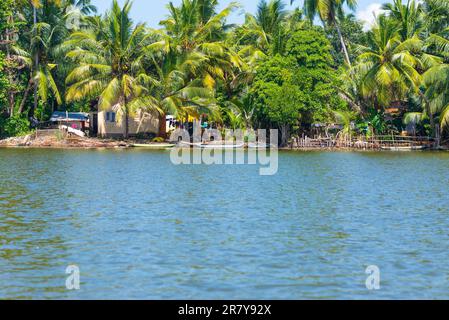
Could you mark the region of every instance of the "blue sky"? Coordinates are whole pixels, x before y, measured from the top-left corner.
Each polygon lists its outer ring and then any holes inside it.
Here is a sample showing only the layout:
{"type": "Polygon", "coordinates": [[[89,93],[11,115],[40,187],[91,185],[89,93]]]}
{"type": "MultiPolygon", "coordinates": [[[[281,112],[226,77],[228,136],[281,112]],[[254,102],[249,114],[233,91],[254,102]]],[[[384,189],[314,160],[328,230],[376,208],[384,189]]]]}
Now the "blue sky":
{"type": "MultiPolygon", "coordinates": [[[[164,19],[167,15],[167,11],[166,6],[169,0],[134,0],[132,12],[133,19],[137,22],[146,22],[148,26],[157,28],[160,20],[164,19]]],[[[390,1],[388,0],[359,0],[358,8],[356,12],[357,17],[365,21],[372,20],[373,12],[378,12],[382,3],[390,1]]],[[[240,0],[237,2],[241,3],[243,10],[239,10],[233,14],[229,22],[242,22],[244,19],[243,11],[254,13],[256,11],[258,0],[240,0]]],[[[95,4],[102,13],[110,7],[112,0],[92,0],[93,4],[95,4]]],[[[221,0],[220,2],[222,7],[226,6],[232,0],[221,0]]],[[[294,6],[302,6],[303,0],[297,0],[294,4],[294,6]]],[[[178,4],[182,1],[180,0],[173,0],[173,3],[178,4]]],[[[289,4],[290,0],[285,0],[285,3],[289,4]]],[[[125,0],[119,0],[122,4],[125,0]]],[[[288,5],[287,8],[294,8],[288,5]]]]}

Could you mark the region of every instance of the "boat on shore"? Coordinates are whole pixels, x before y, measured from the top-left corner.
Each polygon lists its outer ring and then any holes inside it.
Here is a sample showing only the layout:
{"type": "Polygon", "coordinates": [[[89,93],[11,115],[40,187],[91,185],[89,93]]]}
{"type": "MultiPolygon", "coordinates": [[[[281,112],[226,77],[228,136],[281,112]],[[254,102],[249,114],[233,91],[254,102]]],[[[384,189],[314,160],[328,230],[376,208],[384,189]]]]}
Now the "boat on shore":
{"type": "Polygon", "coordinates": [[[213,143],[209,144],[199,143],[191,143],[183,141],[179,141],[178,145],[182,147],[194,147],[204,149],[240,149],[245,147],[245,143],[237,144],[227,144],[213,143]]]}
{"type": "Polygon", "coordinates": [[[163,150],[172,148],[176,145],[174,144],[141,144],[135,143],[137,144],[132,144],[131,147],[138,148],[142,148],[156,150],[163,150]]]}
{"type": "Polygon", "coordinates": [[[414,151],[425,150],[426,148],[426,146],[413,146],[395,147],[390,147],[382,146],[381,148],[382,150],[393,151],[414,151]]]}

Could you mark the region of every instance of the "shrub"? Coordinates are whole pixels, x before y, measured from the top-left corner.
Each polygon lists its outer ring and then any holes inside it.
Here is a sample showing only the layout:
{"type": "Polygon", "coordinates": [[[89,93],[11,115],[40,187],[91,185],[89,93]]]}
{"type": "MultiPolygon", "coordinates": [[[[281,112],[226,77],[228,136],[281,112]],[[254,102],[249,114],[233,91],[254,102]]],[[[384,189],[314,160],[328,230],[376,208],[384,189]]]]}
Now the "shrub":
{"type": "Polygon", "coordinates": [[[22,136],[27,134],[30,133],[30,122],[25,118],[18,116],[13,116],[13,117],[3,120],[1,120],[0,125],[1,129],[2,127],[2,131],[0,134],[7,137],[22,136]]]}

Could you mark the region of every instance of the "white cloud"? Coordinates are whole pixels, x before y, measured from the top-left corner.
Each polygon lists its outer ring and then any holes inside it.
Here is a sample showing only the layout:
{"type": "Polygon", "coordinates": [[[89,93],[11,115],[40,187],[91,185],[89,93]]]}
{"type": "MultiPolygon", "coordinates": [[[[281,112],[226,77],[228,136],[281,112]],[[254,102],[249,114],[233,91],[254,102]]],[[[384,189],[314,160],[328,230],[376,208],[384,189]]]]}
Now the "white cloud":
{"type": "Polygon", "coordinates": [[[386,11],[381,9],[382,5],[383,4],[377,3],[371,3],[366,9],[358,11],[356,15],[356,17],[364,23],[364,25],[365,31],[369,30],[373,25],[375,21],[375,17],[382,13],[386,11]]]}

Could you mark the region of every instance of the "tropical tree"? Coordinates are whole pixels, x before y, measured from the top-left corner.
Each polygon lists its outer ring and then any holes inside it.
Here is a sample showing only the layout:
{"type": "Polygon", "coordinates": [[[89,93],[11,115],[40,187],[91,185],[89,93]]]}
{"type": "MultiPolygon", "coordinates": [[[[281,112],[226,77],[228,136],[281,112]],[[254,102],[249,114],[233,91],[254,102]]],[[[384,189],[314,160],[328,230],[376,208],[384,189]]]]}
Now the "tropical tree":
{"type": "Polygon", "coordinates": [[[11,116],[15,113],[16,103],[15,98],[18,93],[23,92],[23,97],[17,110],[17,114],[21,114],[25,109],[31,89],[35,88],[34,103],[29,110],[29,116],[33,116],[38,103],[39,95],[45,102],[50,91],[57,103],[61,103],[59,91],[53,75],[55,67],[53,51],[56,44],[67,34],[64,22],[64,17],[61,13],[61,1],[17,1],[8,18],[8,24],[5,48],[7,55],[7,68],[10,82],[9,97],[9,112],[11,116]],[[22,86],[24,79],[20,74],[26,70],[29,74],[27,82],[22,86]],[[26,23],[27,17],[34,16],[34,22],[30,25],[26,23]]]}
{"type": "Polygon", "coordinates": [[[152,92],[162,110],[160,122],[162,126],[159,131],[164,135],[165,113],[185,114],[187,110],[193,111],[206,107],[205,102],[210,102],[210,110],[215,110],[215,104],[211,102],[210,98],[218,81],[228,84],[235,79],[236,69],[240,69],[243,63],[237,53],[232,50],[231,46],[226,45],[226,31],[229,27],[226,23],[226,19],[233,10],[239,6],[235,2],[231,3],[221,11],[216,11],[217,1],[211,0],[183,0],[180,6],[176,7],[172,2],[168,4],[169,16],[160,23],[165,28],[161,30],[152,30],[151,34],[158,40],[147,46],[147,54],[154,60],[155,74],[159,81],[157,86],[158,90],[152,92]],[[174,99],[180,91],[184,91],[184,99],[174,99]]]}
{"type": "Polygon", "coordinates": [[[15,33],[15,27],[12,19],[11,18],[14,13],[12,0],[5,0],[0,3],[0,43],[2,51],[0,51],[0,83],[1,81],[0,90],[0,103],[2,106],[8,104],[8,108],[0,108],[0,116],[3,114],[7,116],[12,116],[14,113],[14,96],[17,92],[15,89],[13,80],[18,71],[13,69],[13,58],[12,47],[16,42],[14,39],[15,33]]]}
{"type": "Polygon", "coordinates": [[[228,109],[227,112],[227,116],[229,120],[230,127],[232,130],[236,130],[244,128],[244,123],[242,117],[242,115],[237,111],[232,109],[228,109]]]}
{"type": "Polygon", "coordinates": [[[255,15],[250,14],[246,14],[245,23],[236,30],[236,39],[237,43],[245,45],[242,49],[242,54],[255,57],[263,57],[269,54],[273,54],[282,53],[288,38],[288,32],[293,31],[286,28],[287,23],[299,20],[297,12],[289,15],[282,0],[271,0],[268,2],[265,0],[261,0],[258,5],[257,10],[255,15]]]}
{"type": "Polygon", "coordinates": [[[431,68],[424,74],[424,80],[426,88],[425,96],[428,106],[429,114],[439,116],[441,129],[449,129],[449,18],[449,5],[446,1],[426,0],[423,5],[426,16],[426,25],[429,36],[426,41],[426,50],[430,51],[435,54],[441,57],[442,63],[431,68]]]}
{"type": "Polygon", "coordinates": [[[160,117],[160,129],[159,136],[164,137],[166,133],[165,123],[165,114],[171,114],[175,116],[179,119],[186,119],[190,116],[200,117],[203,113],[210,113],[217,118],[217,110],[214,95],[214,91],[206,87],[201,79],[191,79],[192,65],[200,65],[204,57],[194,54],[189,55],[182,61],[180,61],[175,65],[166,62],[164,55],[158,59],[150,52],[149,54],[153,62],[154,69],[154,76],[145,76],[146,84],[149,89],[148,95],[143,100],[146,104],[154,109],[159,111],[160,117]]]}
{"type": "Polygon", "coordinates": [[[285,38],[283,35],[283,25],[285,22],[287,15],[287,11],[285,10],[285,6],[282,0],[271,0],[268,4],[265,0],[261,0],[258,6],[257,12],[255,18],[256,18],[257,26],[260,30],[261,33],[265,34],[268,41],[271,42],[271,46],[274,54],[281,53],[284,44],[283,41],[285,38]]]}
{"type": "Polygon", "coordinates": [[[234,115],[238,115],[242,121],[245,128],[249,130],[253,130],[253,125],[255,110],[256,112],[254,102],[250,94],[245,94],[241,99],[236,98],[232,99],[229,103],[230,107],[230,111],[232,111],[234,115]]]}
{"type": "MultiPolygon", "coordinates": [[[[35,73],[34,77],[37,79],[42,77],[38,73],[40,60],[39,62],[39,52],[33,45],[40,42],[38,41],[32,41],[35,40],[40,36],[35,32],[40,29],[37,25],[38,21],[38,11],[42,6],[44,4],[53,4],[57,6],[61,6],[62,0],[45,0],[44,2],[40,0],[28,0],[28,1],[32,8],[33,12],[33,28],[34,32],[32,37],[31,44],[32,50],[34,51],[33,54],[34,66],[31,66],[31,70],[35,73]]],[[[38,95],[39,85],[38,81],[34,81],[34,104],[29,113],[30,116],[34,116],[34,111],[37,107],[38,103],[38,95]]],[[[21,1],[27,1],[23,0],[21,1]]]]}
{"type": "Polygon", "coordinates": [[[399,26],[399,32],[402,41],[418,36],[422,32],[425,25],[424,17],[422,7],[420,3],[413,0],[407,0],[407,4],[403,4],[402,0],[394,0],[393,3],[386,3],[381,8],[389,13],[389,17],[397,22],[399,26]]]}
{"type": "Polygon", "coordinates": [[[357,60],[357,64],[353,68],[351,73],[359,79],[359,89],[362,96],[367,99],[371,99],[377,106],[386,107],[393,101],[403,101],[410,94],[418,94],[422,81],[422,77],[417,69],[423,64],[418,58],[413,55],[413,51],[420,51],[423,43],[416,37],[402,41],[399,33],[400,28],[396,22],[384,15],[377,17],[376,25],[368,33],[368,46],[359,46],[359,50],[360,54],[357,60]]]}
{"type": "MultiPolygon", "coordinates": [[[[346,14],[339,18],[339,26],[343,37],[347,46],[350,61],[355,61],[357,57],[356,49],[357,45],[366,45],[366,32],[363,30],[364,26],[362,22],[357,19],[354,14],[346,14]]],[[[340,37],[335,27],[330,26],[326,26],[325,29],[327,35],[331,43],[333,49],[332,53],[335,61],[338,66],[344,65],[346,60],[342,46],[340,37]]]]}
{"type": "Polygon", "coordinates": [[[433,0],[424,0],[423,5],[424,10],[425,14],[425,21],[426,27],[431,34],[437,34],[441,32],[445,29],[449,27],[449,1],[433,0]]]}
{"type": "Polygon", "coordinates": [[[352,122],[354,119],[354,115],[352,112],[343,110],[333,110],[333,114],[338,124],[342,125],[343,129],[339,132],[340,137],[338,138],[345,140],[351,140],[352,130],[352,122]]]}
{"type": "Polygon", "coordinates": [[[111,9],[103,21],[96,19],[91,19],[92,24],[89,29],[74,32],[65,44],[66,48],[73,48],[66,55],[79,65],[68,75],[66,82],[69,87],[66,93],[67,102],[79,101],[86,98],[98,98],[98,106],[101,111],[112,108],[116,111],[123,124],[125,138],[129,137],[129,115],[138,110],[143,110],[149,107],[145,102],[144,97],[149,93],[145,84],[151,80],[145,73],[144,65],[146,41],[145,28],[143,24],[134,25],[129,15],[132,6],[130,1],[126,1],[123,7],[119,6],[118,1],[114,0],[111,9]]]}
{"type": "Polygon", "coordinates": [[[339,98],[335,88],[337,83],[332,66],[331,46],[322,29],[317,27],[309,27],[295,31],[286,44],[285,56],[277,55],[268,59],[259,65],[254,82],[251,86],[250,93],[256,108],[256,121],[267,127],[274,127],[280,129],[282,145],[286,144],[290,135],[300,128],[306,130],[314,123],[329,120],[332,107],[339,110],[344,107],[344,102],[339,98]]]}
{"type": "Polygon", "coordinates": [[[35,82],[37,85],[39,95],[43,102],[47,102],[49,91],[54,95],[58,104],[62,104],[62,99],[60,95],[58,87],[54,79],[52,72],[57,65],[47,60],[50,55],[50,53],[45,49],[52,48],[51,43],[52,45],[53,38],[57,33],[58,26],[53,27],[46,23],[42,22],[38,22],[33,28],[33,34],[36,34],[32,39],[32,48],[36,48],[38,58],[40,62],[35,71],[35,82]]]}
{"type": "Polygon", "coordinates": [[[229,27],[226,23],[226,19],[233,10],[238,7],[237,3],[233,2],[216,14],[217,1],[211,0],[207,1],[203,0],[183,0],[179,7],[175,7],[173,3],[169,3],[168,7],[170,14],[168,18],[159,23],[166,29],[158,32],[162,40],[151,45],[152,50],[156,49],[162,52],[165,56],[164,67],[171,69],[173,65],[179,65],[180,61],[184,61],[186,57],[195,55],[202,58],[202,64],[192,64],[191,72],[195,76],[202,75],[204,84],[210,88],[213,88],[215,84],[215,79],[222,79],[225,70],[237,66],[241,63],[238,56],[225,44],[226,35],[224,31],[229,27]]]}
{"type": "MultiPolygon", "coordinates": [[[[344,41],[342,33],[339,24],[339,17],[344,16],[343,10],[343,6],[346,5],[353,10],[357,7],[357,0],[304,0],[304,9],[305,13],[312,22],[317,14],[323,23],[330,27],[335,27],[337,31],[345,57],[346,63],[351,67],[351,62],[345,41],[344,41]]],[[[295,0],[291,0],[292,4],[295,0]]]]}
{"type": "Polygon", "coordinates": [[[84,15],[88,15],[97,13],[97,8],[93,5],[91,0],[65,0],[65,5],[66,7],[71,6],[73,6],[79,9],[84,15]]]}
{"type": "Polygon", "coordinates": [[[411,127],[415,136],[416,133],[416,126],[422,123],[422,122],[425,118],[425,114],[422,112],[409,112],[405,114],[403,120],[403,124],[409,128],[411,127]]]}
{"type": "Polygon", "coordinates": [[[440,124],[441,128],[445,129],[449,128],[449,64],[442,64],[429,69],[424,75],[424,81],[427,89],[425,95],[426,100],[429,106],[428,111],[428,115],[440,114],[440,124]]]}

